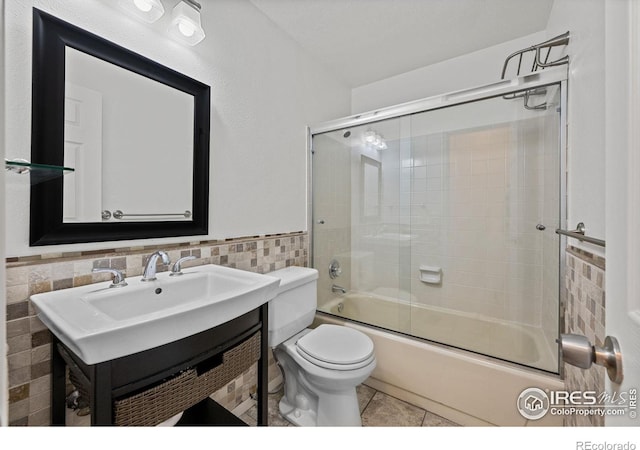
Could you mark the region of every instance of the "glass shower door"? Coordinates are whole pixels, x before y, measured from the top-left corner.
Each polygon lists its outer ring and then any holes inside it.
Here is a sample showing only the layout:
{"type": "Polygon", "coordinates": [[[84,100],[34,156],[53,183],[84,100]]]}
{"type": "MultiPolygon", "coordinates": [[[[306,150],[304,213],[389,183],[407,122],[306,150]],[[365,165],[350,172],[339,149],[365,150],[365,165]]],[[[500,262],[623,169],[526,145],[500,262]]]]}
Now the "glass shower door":
{"type": "Polygon", "coordinates": [[[556,372],[558,365],[554,342],[558,332],[558,306],[559,238],[553,231],[560,225],[560,202],[559,141],[560,117],[557,87],[546,87],[546,108],[525,109],[522,102],[496,97],[411,116],[413,170],[411,200],[411,229],[414,237],[411,251],[412,335],[533,367],[556,372]]]}
{"type": "Polygon", "coordinates": [[[410,287],[404,274],[408,268],[410,247],[409,180],[405,173],[410,155],[409,141],[401,139],[402,123],[407,128],[408,120],[404,118],[383,121],[372,124],[314,135],[312,145],[313,219],[313,266],[319,270],[318,310],[399,332],[410,333],[410,287]],[[340,269],[330,271],[329,265],[340,269]]]}
{"type": "Polygon", "coordinates": [[[494,96],[444,107],[437,104],[427,111],[405,113],[390,119],[314,134],[312,140],[312,248],[313,266],[319,270],[318,311],[454,347],[551,372],[558,372],[557,336],[559,331],[560,239],[554,232],[564,222],[562,200],[562,120],[560,83],[530,89],[530,98],[494,96]]]}

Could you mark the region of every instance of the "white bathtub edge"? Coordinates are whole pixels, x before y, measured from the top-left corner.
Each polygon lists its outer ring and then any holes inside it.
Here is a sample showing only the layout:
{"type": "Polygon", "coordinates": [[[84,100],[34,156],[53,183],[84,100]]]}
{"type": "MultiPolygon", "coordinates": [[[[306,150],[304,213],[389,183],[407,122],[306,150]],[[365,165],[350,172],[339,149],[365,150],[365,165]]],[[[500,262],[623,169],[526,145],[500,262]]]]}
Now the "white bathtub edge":
{"type": "Polygon", "coordinates": [[[347,326],[361,331],[368,335],[374,342],[378,364],[372,375],[383,392],[423,408],[428,405],[439,410],[426,409],[462,425],[533,426],[563,426],[563,417],[548,415],[535,422],[525,420],[517,411],[516,402],[519,395],[524,389],[531,387],[553,390],[564,389],[564,382],[558,377],[515,366],[485,357],[405,337],[324,314],[317,314],[313,326],[323,323],[332,323],[347,326]]]}

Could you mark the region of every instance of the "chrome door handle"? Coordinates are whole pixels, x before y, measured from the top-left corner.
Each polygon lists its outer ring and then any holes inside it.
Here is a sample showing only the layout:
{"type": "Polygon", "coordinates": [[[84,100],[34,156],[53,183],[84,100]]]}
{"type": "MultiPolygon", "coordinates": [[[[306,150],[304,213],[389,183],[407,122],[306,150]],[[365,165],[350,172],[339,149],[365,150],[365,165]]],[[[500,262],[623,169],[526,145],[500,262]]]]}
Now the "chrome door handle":
{"type": "Polygon", "coordinates": [[[593,363],[606,367],[608,376],[613,383],[621,383],[623,379],[622,358],[619,344],[616,338],[610,336],[606,336],[603,348],[592,345],[588,338],[582,335],[572,334],[561,334],[557,341],[561,347],[563,361],[571,365],[585,369],[589,369],[593,363]]]}

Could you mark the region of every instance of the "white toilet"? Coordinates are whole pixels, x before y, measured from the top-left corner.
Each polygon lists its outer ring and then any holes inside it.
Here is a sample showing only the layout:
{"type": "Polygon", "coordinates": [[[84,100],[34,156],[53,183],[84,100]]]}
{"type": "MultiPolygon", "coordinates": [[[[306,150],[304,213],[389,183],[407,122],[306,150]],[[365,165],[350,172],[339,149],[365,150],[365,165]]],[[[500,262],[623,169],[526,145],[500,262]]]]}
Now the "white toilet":
{"type": "Polygon", "coordinates": [[[289,267],[267,274],[281,279],[277,296],[269,302],[269,345],[274,348],[274,354],[284,372],[284,395],[279,404],[281,415],[294,424],[301,426],[361,426],[356,386],[368,378],[376,365],[373,343],[369,337],[354,329],[342,326],[323,324],[314,329],[307,329],[314,319],[317,303],[317,286],[318,272],[313,268],[289,267]]]}

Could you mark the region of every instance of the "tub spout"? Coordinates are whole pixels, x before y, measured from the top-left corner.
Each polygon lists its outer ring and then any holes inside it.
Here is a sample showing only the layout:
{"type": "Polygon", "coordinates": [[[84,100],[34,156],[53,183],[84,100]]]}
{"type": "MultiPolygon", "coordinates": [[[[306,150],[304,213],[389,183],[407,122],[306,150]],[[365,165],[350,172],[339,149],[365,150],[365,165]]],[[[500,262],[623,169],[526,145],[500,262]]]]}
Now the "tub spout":
{"type": "Polygon", "coordinates": [[[332,284],[332,289],[331,287],[333,293],[340,292],[338,293],[346,294],[346,289],[340,286],[334,284],[333,286],[332,284]]]}

